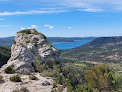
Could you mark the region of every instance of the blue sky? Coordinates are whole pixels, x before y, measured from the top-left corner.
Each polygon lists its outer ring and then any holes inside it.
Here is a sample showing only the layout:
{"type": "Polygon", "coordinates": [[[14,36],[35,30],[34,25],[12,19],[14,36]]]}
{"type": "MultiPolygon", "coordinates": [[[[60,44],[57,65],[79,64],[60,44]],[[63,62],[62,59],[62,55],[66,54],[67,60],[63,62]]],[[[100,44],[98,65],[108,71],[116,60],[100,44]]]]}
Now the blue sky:
{"type": "Polygon", "coordinates": [[[13,36],[21,29],[28,28],[35,28],[40,32],[44,33],[46,36],[51,37],[81,37],[98,36],[96,37],[103,36],[122,36],[122,0],[0,0],[0,37],[4,37],[13,36]]]}

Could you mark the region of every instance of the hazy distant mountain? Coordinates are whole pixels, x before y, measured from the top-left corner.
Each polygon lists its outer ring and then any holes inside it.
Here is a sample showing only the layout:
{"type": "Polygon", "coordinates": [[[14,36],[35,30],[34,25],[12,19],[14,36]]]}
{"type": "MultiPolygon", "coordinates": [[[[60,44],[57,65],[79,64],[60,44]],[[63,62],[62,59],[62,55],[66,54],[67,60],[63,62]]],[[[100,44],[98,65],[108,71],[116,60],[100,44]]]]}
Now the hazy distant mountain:
{"type": "Polygon", "coordinates": [[[65,58],[74,59],[76,60],[87,61],[108,62],[122,62],[122,37],[101,37],[99,38],[98,38],[87,44],[79,47],[63,51],[63,54],[65,58]]]}
{"type": "MultiPolygon", "coordinates": [[[[48,42],[52,44],[54,43],[65,42],[74,42],[76,40],[92,40],[97,38],[95,37],[82,37],[84,38],[80,37],[47,37],[48,42]]],[[[13,41],[15,37],[13,35],[12,37],[0,38],[0,46],[7,47],[9,47],[10,48],[12,44],[12,40],[13,41]]]]}

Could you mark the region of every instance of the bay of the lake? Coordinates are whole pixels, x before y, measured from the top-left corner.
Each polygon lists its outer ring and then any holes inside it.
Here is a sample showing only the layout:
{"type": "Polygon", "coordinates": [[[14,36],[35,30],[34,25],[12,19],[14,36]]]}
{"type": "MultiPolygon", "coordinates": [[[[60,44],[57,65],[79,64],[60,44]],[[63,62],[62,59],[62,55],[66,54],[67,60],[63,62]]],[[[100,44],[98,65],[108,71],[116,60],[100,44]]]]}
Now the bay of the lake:
{"type": "Polygon", "coordinates": [[[64,42],[60,43],[56,43],[52,45],[58,49],[65,50],[65,49],[69,49],[81,46],[86,44],[92,41],[93,40],[86,40],[84,41],[78,41],[70,42],[66,42],[62,43],[64,42]]]}

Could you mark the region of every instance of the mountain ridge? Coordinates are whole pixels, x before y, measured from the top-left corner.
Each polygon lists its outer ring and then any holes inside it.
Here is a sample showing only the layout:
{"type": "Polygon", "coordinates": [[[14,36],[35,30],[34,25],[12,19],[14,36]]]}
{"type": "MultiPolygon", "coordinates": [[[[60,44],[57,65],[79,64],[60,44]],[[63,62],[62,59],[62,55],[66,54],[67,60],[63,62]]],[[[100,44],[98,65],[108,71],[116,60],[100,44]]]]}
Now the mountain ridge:
{"type": "Polygon", "coordinates": [[[97,38],[89,43],[85,45],[71,49],[65,50],[63,52],[63,56],[66,58],[70,58],[83,61],[88,61],[103,62],[113,62],[117,63],[118,62],[122,62],[122,52],[121,54],[122,50],[122,36],[117,37],[119,36],[115,37],[103,37],[97,38]]]}

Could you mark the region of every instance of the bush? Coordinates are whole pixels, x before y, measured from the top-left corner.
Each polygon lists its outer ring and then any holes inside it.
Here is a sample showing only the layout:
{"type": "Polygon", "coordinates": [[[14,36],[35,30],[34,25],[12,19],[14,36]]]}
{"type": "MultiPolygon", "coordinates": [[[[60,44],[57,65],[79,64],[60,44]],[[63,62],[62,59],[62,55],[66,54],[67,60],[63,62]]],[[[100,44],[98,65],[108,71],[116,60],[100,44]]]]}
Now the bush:
{"type": "Polygon", "coordinates": [[[26,41],[26,43],[30,43],[30,41],[26,41]]]}
{"type": "Polygon", "coordinates": [[[27,30],[23,30],[18,33],[20,33],[31,34],[31,33],[30,29],[25,29],[27,30]]]}
{"type": "Polygon", "coordinates": [[[12,92],[28,92],[28,89],[26,87],[22,87],[19,91],[19,88],[17,88],[12,92]]]}
{"type": "Polygon", "coordinates": [[[81,92],[79,91],[84,92],[93,92],[93,89],[91,88],[86,84],[84,85],[77,85],[77,87],[75,91],[76,92],[81,92]]]}
{"type": "Polygon", "coordinates": [[[0,75],[0,84],[3,80],[3,77],[4,76],[0,75]]]}
{"type": "Polygon", "coordinates": [[[63,83],[63,79],[61,75],[59,74],[58,73],[57,79],[57,83],[62,84],[63,83]]]}
{"type": "Polygon", "coordinates": [[[58,86],[58,92],[62,92],[63,91],[63,87],[62,86],[58,86]]]}
{"type": "Polygon", "coordinates": [[[54,89],[57,85],[57,82],[56,81],[52,84],[52,85],[54,89]]]}
{"type": "Polygon", "coordinates": [[[44,77],[55,77],[57,75],[56,70],[48,71],[49,70],[44,70],[40,75],[44,77]]]}
{"type": "Polygon", "coordinates": [[[13,72],[14,74],[13,65],[9,66],[3,71],[8,74],[13,74],[13,72]]]}
{"type": "Polygon", "coordinates": [[[37,80],[39,78],[35,77],[37,76],[31,75],[29,77],[30,80],[37,80]]]}
{"type": "Polygon", "coordinates": [[[35,35],[39,35],[39,34],[35,29],[33,33],[35,35]]]}
{"type": "Polygon", "coordinates": [[[20,92],[28,92],[28,89],[26,87],[22,87],[20,90],[20,92]]]}
{"type": "Polygon", "coordinates": [[[17,41],[13,40],[13,44],[16,44],[16,42],[17,41]]]}
{"type": "Polygon", "coordinates": [[[16,76],[13,76],[9,78],[11,80],[9,81],[16,82],[21,82],[21,79],[19,75],[14,75],[16,76]]]}

